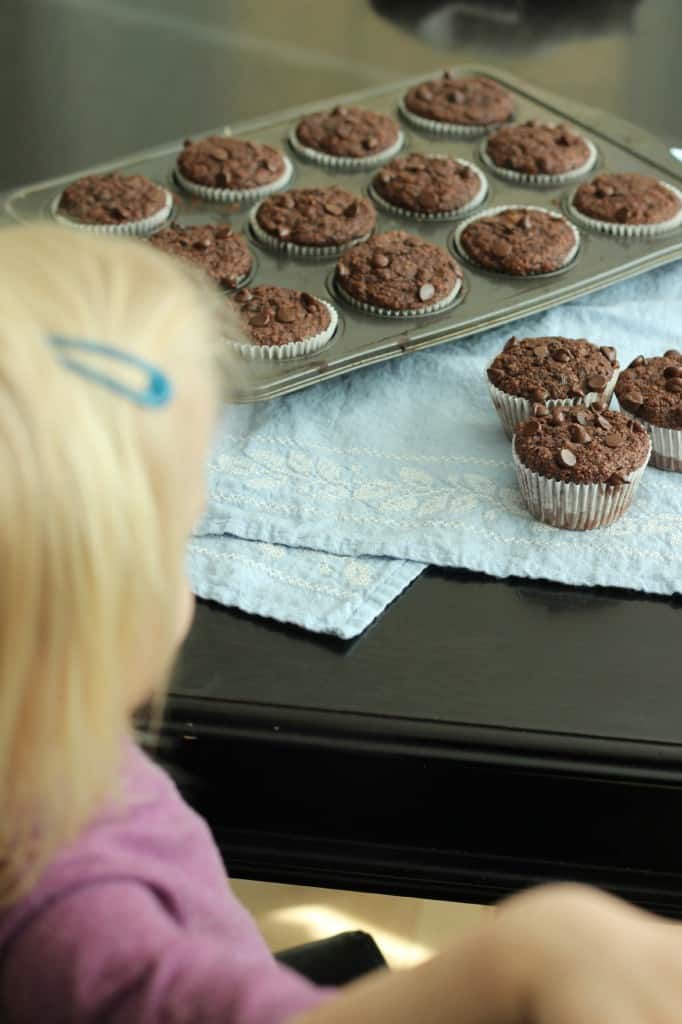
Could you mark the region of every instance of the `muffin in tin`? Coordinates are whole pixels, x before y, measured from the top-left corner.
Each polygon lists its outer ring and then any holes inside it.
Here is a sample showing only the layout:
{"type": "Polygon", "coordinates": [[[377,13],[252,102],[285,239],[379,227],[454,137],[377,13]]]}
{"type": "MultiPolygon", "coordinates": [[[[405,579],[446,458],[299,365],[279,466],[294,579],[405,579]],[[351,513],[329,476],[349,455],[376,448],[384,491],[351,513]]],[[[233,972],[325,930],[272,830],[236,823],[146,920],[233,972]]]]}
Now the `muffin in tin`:
{"type": "Polygon", "coordinates": [[[240,314],[247,340],[225,339],[244,358],[255,359],[281,359],[311,354],[329,342],[333,336],[338,324],[338,314],[332,304],[308,293],[294,289],[270,285],[260,285],[242,289],[234,295],[234,301],[240,314]]]}
{"type": "Polygon", "coordinates": [[[421,220],[443,220],[464,215],[483,202],[487,193],[487,183],[484,175],[476,166],[468,161],[438,154],[411,153],[404,156],[396,157],[374,175],[370,188],[370,194],[375,202],[387,212],[421,220]]]}
{"type": "Polygon", "coordinates": [[[547,337],[519,338],[512,336],[487,368],[486,377],[492,401],[507,435],[511,437],[518,423],[530,416],[534,405],[540,403],[550,408],[554,406],[590,405],[596,402],[609,403],[617,380],[619,365],[615,348],[607,345],[598,346],[585,339],[573,339],[555,336],[547,337]]]}
{"type": "Polygon", "coordinates": [[[349,303],[364,312],[380,315],[398,317],[423,315],[446,307],[455,299],[461,287],[462,277],[460,268],[447,251],[405,231],[396,230],[377,235],[345,251],[337,263],[335,274],[335,285],[340,295],[349,303]]]}
{"type": "Polygon", "coordinates": [[[394,156],[402,147],[404,140],[403,133],[395,120],[387,115],[356,106],[337,106],[330,110],[313,113],[302,118],[290,133],[290,142],[296,153],[306,159],[326,166],[349,169],[361,169],[373,166],[394,156]]]}
{"type": "Polygon", "coordinates": [[[150,237],[149,242],[160,251],[183,259],[198,267],[217,283],[227,288],[239,287],[248,277],[253,267],[253,259],[245,238],[226,223],[183,226],[173,223],[150,237]]]}
{"type": "Polygon", "coordinates": [[[650,457],[651,444],[645,428],[622,413],[607,409],[603,403],[597,403],[589,409],[578,407],[549,409],[541,403],[534,407],[533,414],[516,427],[512,447],[515,469],[524,501],[533,517],[548,525],[573,530],[588,530],[611,525],[630,507],[650,457]]]}
{"type": "Polygon", "coordinates": [[[483,161],[500,176],[514,182],[547,185],[560,184],[586,173],[593,167],[597,157],[596,149],[590,141],[565,124],[552,124],[531,120],[521,124],[504,125],[488,137],[483,144],[481,151],[483,161]]]}
{"type": "Polygon", "coordinates": [[[682,193],[676,188],[651,176],[637,173],[626,173],[612,174],[604,173],[577,187],[570,201],[569,211],[579,224],[593,230],[624,237],[643,237],[657,235],[678,227],[682,224],[682,193]]]}
{"type": "Polygon", "coordinates": [[[644,425],[649,432],[653,447],[651,463],[658,468],[682,473],[682,352],[672,348],[659,357],[638,356],[619,377],[616,386],[616,395],[621,408],[644,425]]]}
{"type": "Polygon", "coordinates": [[[191,194],[209,201],[226,202],[252,201],[285,187],[292,176],[293,168],[289,159],[278,149],[269,145],[227,136],[213,135],[196,141],[186,140],[177,160],[175,175],[182,188],[191,194]]]}
{"type": "Polygon", "coordinates": [[[464,222],[455,232],[455,245],[468,259],[481,268],[503,274],[524,277],[555,272],[569,265],[576,255],[579,245],[579,232],[564,216],[535,206],[504,206],[490,209],[464,222]]]}
{"type": "Polygon", "coordinates": [[[438,134],[468,136],[480,134],[493,126],[510,120],[514,111],[514,99],[512,94],[497,82],[483,75],[457,76],[447,69],[440,78],[419,83],[408,90],[400,104],[401,113],[409,123],[418,128],[438,134]]]}
{"type": "Polygon", "coordinates": [[[338,255],[346,245],[367,239],[376,225],[376,211],[370,201],[334,184],[325,188],[312,188],[294,189],[263,199],[251,213],[250,224],[255,237],[266,246],[292,255],[317,258],[338,255]]]}
{"type": "Polygon", "coordinates": [[[71,226],[102,233],[144,235],[156,230],[168,220],[173,211],[173,195],[165,189],[142,175],[128,175],[110,173],[101,175],[89,175],[78,179],[66,187],[57,199],[54,209],[56,219],[71,226]]]}

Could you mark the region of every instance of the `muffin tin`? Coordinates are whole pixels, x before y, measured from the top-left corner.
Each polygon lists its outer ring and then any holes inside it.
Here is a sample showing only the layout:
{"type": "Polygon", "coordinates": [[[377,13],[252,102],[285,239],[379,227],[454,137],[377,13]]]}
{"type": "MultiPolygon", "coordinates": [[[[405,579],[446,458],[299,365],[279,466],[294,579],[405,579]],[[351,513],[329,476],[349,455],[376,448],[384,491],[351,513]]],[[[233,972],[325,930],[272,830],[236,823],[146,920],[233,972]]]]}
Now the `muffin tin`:
{"type": "MultiPolygon", "coordinates": [[[[407,319],[372,316],[352,309],[336,292],[333,279],[334,259],[312,261],[280,255],[257,242],[249,228],[250,207],[206,202],[182,192],[172,176],[180,141],[90,169],[79,174],[117,170],[123,173],[141,173],[174,190],[177,199],[174,218],[185,224],[226,221],[246,234],[255,258],[250,283],[269,283],[300,289],[334,302],[340,316],[337,331],[329,343],[309,356],[251,362],[239,400],[254,401],[286,394],[340,374],[407,353],[471,335],[558,304],[682,256],[682,227],[649,239],[621,239],[581,229],[579,251],[569,265],[554,274],[518,279],[480,270],[461,257],[455,247],[456,221],[422,221],[393,214],[378,206],[377,232],[401,228],[450,250],[464,270],[464,283],[454,303],[444,310],[407,319]]],[[[366,196],[376,168],[362,171],[328,168],[301,160],[287,140],[301,115],[339,104],[359,104],[398,118],[405,137],[404,151],[447,154],[473,162],[488,177],[488,195],[476,213],[506,205],[532,205],[568,215],[567,201],[577,185],[543,187],[512,183],[497,174],[481,160],[482,137],[462,139],[431,135],[416,129],[399,116],[399,103],[407,87],[442,73],[438,71],[375,89],[325,100],[215,131],[276,145],[285,152],[295,168],[289,187],[322,187],[335,183],[366,196]]],[[[602,112],[540,90],[492,67],[456,66],[453,74],[487,74],[516,95],[515,122],[531,119],[567,121],[585,134],[597,148],[597,163],[582,180],[600,172],[640,171],[682,188],[682,167],[673,159],[662,142],[641,129],[602,112]]],[[[0,223],[53,217],[54,202],[65,185],[79,173],[0,195],[0,223]]]]}

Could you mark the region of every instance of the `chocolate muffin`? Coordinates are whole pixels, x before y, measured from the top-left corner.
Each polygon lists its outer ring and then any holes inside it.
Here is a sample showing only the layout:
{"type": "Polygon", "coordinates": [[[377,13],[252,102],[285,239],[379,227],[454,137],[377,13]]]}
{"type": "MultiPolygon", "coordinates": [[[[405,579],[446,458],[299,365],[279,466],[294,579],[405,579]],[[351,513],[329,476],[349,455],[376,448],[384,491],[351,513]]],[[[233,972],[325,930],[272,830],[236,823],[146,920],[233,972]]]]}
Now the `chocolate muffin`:
{"type": "Polygon", "coordinates": [[[621,413],[609,410],[604,403],[597,403],[590,408],[578,407],[551,410],[541,403],[533,407],[532,416],[518,425],[514,432],[513,455],[521,492],[532,516],[547,524],[571,530],[587,530],[609,525],[621,516],[630,505],[650,457],[651,445],[645,427],[621,413]]]}
{"type": "Polygon", "coordinates": [[[443,249],[404,231],[392,231],[374,236],[368,241],[352,247],[341,256],[336,266],[335,283],[340,293],[348,302],[367,312],[390,316],[411,316],[431,312],[446,306],[455,298],[461,286],[461,271],[453,258],[443,249]]]}
{"type": "Polygon", "coordinates": [[[403,145],[404,137],[397,123],[389,116],[354,106],[336,106],[330,111],[318,112],[304,117],[290,134],[290,143],[298,154],[312,161],[330,166],[343,167],[366,167],[373,166],[395,155],[403,145]]]}
{"type": "Polygon", "coordinates": [[[249,248],[243,236],[235,232],[228,224],[183,226],[174,223],[149,238],[149,242],[161,251],[184,259],[197,266],[216,282],[228,288],[234,288],[243,283],[251,271],[253,262],[249,248]]]}
{"type": "Polygon", "coordinates": [[[310,354],[324,345],[332,338],[338,323],[338,315],[331,304],[308,293],[278,286],[261,285],[241,290],[234,297],[250,342],[238,342],[227,339],[240,354],[248,358],[277,359],[310,354]]]}
{"type": "Polygon", "coordinates": [[[404,117],[416,127],[443,134],[476,135],[493,125],[507,121],[513,116],[514,102],[512,94],[492,79],[484,76],[471,76],[457,77],[446,69],[440,79],[425,81],[410,88],[403,98],[400,108],[404,117]]]}
{"type": "Polygon", "coordinates": [[[487,191],[487,184],[484,176],[473,164],[463,160],[441,155],[426,155],[419,153],[413,153],[397,157],[376,173],[371,184],[371,193],[376,202],[391,213],[404,215],[423,220],[452,218],[467,212],[483,201],[487,191]]]}
{"type": "Polygon", "coordinates": [[[616,393],[621,408],[639,422],[643,423],[650,433],[653,447],[651,463],[658,468],[682,473],[682,353],[674,348],[665,352],[663,356],[647,358],[639,355],[618,378],[616,393]]]}
{"type": "Polygon", "coordinates": [[[570,203],[570,213],[582,224],[592,229],[617,235],[634,237],[657,234],[674,228],[682,224],[682,193],[672,186],[653,177],[636,173],[602,174],[576,188],[570,203]]]}
{"type": "Polygon", "coordinates": [[[615,348],[608,346],[599,347],[585,339],[572,339],[561,337],[516,338],[512,336],[487,369],[487,379],[492,400],[507,434],[511,438],[515,426],[530,415],[534,404],[543,403],[549,407],[557,406],[590,405],[596,402],[609,403],[618,374],[619,365],[615,348]]]}
{"type": "Polygon", "coordinates": [[[168,191],[142,175],[124,175],[113,173],[101,175],[90,175],[79,179],[66,187],[57,200],[54,212],[57,219],[67,224],[98,232],[128,234],[145,234],[160,226],[170,217],[173,206],[173,197],[168,191]]]}
{"type": "Polygon", "coordinates": [[[590,170],[596,159],[596,150],[594,145],[565,124],[545,124],[534,119],[523,124],[502,126],[483,143],[482,154],[484,161],[500,175],[513,181],[526,181],[541,184],[557,184],[578,176],[590,170]]]}
{"type": "Polygon", "coordinates": [[[579,239],[578,230],[562,216],[537,207],[508,206],[491,209],[484,215],[466,221],[456,232],[455,241],[458,249],[478,266],[488,270],[515,276],[528,276],[549,273],[563,268],[571,262],[578,249],[579,239]]]}
{"type": "Polygon", "coordinates": [[[196,141],[186,140],[183,148],[178,156],[175,174],[179,182],[186,191],[208,200],[227,202],[236,202],[256,199],[285,187],[292,174],[292,164],[281,151],[269,145],[226,136],[215,135],[196,141]]]}
{"type": "Polygon", "coordinates": [[[296,255],[319,257],[338,255],[345,245],[368,238],[376,224],[376,211],[370,202],[338,186],[295,189],[264,199],[252,212],[250,225],[258,240],[271,247],[296,255]]]}

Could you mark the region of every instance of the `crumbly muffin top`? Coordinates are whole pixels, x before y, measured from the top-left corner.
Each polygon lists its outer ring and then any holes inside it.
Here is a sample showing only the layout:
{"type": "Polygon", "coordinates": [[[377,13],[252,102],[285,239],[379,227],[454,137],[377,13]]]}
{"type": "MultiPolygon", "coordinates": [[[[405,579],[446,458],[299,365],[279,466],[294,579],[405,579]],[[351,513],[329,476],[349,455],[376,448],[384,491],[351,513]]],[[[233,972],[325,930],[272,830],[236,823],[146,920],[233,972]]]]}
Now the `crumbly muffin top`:
{"type": "Polygon", "coordinates": [[[603,403],[596,403],[588,408],[581,406],[547,408],[541,404],[534,406],[533,415],[517,426],[514,433],[514,442],[516,454],[522,464],[542,476],[568,483],[621,485],[629,480],[630,474],[644,464],[650,452],[650,442],[646,430],[641,424],[622,413],[611,410],[603,403]]]}
{"type": "Polygon", "coordinates": [[[460,237],[460,244],[471,259],[483,268],[518,276],[525,276],[554,271],[566,265],[576,246],[576,233],[570,224],[561,215],[535,209],[514,207],[505,209],[495,214],[478,218],[465,228],[460,237]]]}
{"type": "Polygon", "coordinates": [[[159,212],[167,201],[167,192],[161,187],[142,175],[124,175],[114,173],[102,175],[91,175],[81,178],[67,186],[60,197],[57,211],[80,223],[114,225],[144,220],[159,212]]]}
{"type": "Polygon", "coordinates": [[[218,283],[230,288],[236,287],[250,272],[252,265],[252,257],[245,239],[227,224],[210,224],[185,226],[175,223],[150,237],[149,242],[156,248],[171,255],[180,257],[199,267],[218,283]]]}
{"type": "Polygon", "coordinates": [[[636,173],[602,174],[578,187],[573,199],[573,206],[586,216],[602,221],[626,224],[652,224],[664,222],[675,217],[682,208],[682,202],[671,189],[653,177],[636,173]]]}
{"type": "Polygon", "coordinates": [[[546,174],[559,175],[575,170],[586,164],[590,157],[590,150],[584,138],[565,124],[552,125],[533,120],[521,124],[503,126],[487,139],[486,152],[491,161],[499,167],[530,175],[546,174]]]}
{"type": "Polygon", "coordinates": [[[270,184],[284,175],[286,167],[282,153],[273,146],[230,137],[213,135],[197,141],[186,140],[177,160],[178,169],[184,177],[196,184],[212,188],[238,190],[254,188],[270,184]]]}
{"type": "Polygon", "coordinates": [[[294,189],[269,197],[260,204],[256,217],[259,226],[269,234],[283,242],[287,241],[306,246],[329,246],[342,245],[366,236],[373,230],[376,222],[376,212],[370,201],[335,185],[324,188],[294,189]]]}
{"type": "Polygon", "coordinates": [[[443,249],[407,232],[398,230],[377,235],[347,250],[337,262],[336,277],[342,289],[358,301],[383,308],[397,310],[412,310],[427,309],[445,298],[453,291],[462,273],[454,259],[443,249]]]}
{"type": "Polygon", "coordinates": [[[616,350],[610,346],[598,346],[585,339],[570,339],[556,336],[518,339],[512,336],[505,345],[503,350],[493,361],[487,371],[488,378],[495,387],[509,395],[521,397],[533,402],[540,403],[550,400],[583,398],[590,393],[603,393],[618,367],[616,350]]]}
{"type": "Polygon", "coordinates": [[[329,111],[318,112],[304,117],[296,127],[296,137],[303,146],[335,156],[365,158],[380,153],[395,144],[399,136],[399,128],[396,122],[389,116],[354,106],[338,106],[329,111]]]}
{"type": "Polygon", "coordinates": [[[616,387],[616,394],[619,402],[624,409],[654,425],[674,429],[682,429],[682,352],[672,349],[665,352],[663,356],[648,358],[639,355],[620,375],[616,387]]]}
{"type": "Polygon", "coordinates": [[[429,214],[456,210],[471,202],[481,189],[481,179],[469,165],[447,156],[413,153],[405,156],[396,157],[382,168],[373,178],[372,185],[376,193],[392,205],[414,212],[429,214]]]}
{"type": "Polygon", "coordinates": [[[253,344],[261,346],[281,345],[314,337],[328,328],[331,320],[329,309],[323,302],[308,293],[278,286],[261,285],[240,290],[234,297],[243,320],[248,337],[253,344]]]}
{"type": "Polygon", "coordinates": [[[426,119],[464,125],[488,125],[506,121],[513,115],[514,101],[512,94],[492,79],[484,76],[467,76],[457,77],[446,69],[441,78],[420,83],[407,91],[403,102],[408,110],[426,119]]]}

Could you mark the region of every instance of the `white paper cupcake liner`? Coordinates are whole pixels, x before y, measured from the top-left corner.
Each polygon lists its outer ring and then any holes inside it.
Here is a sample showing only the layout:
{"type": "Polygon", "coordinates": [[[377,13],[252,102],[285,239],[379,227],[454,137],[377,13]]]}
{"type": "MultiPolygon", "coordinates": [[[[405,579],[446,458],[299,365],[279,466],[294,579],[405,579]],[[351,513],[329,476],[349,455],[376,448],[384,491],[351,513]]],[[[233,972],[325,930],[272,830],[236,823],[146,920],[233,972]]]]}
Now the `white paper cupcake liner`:
{"type": "Polygon", "coordinates": [[[174,176],[183,189],[187,192],[210,202],[233,203],[258,200],[285,187],[289,182],[293,174],[293,165],[287,156],[282,154],[285,171],[276,179],[271,182],[248,189],[215,188],[198,184],[186,178],[176,165],[174,172],[174,176]]]}
{"type": "Polygon", "coordinates": [[[675,472],[682,472],[682,429],[666,428],[652,424],[641,418],[634,415],[623,407],[619,401],[619,407],[624,414],[637,421],[647,430],[652,444],[651,465],[659,469],[675,472]]]}
{"type": "Polygon", "coordinates": [[[307,160],[330,168],[363,170],[377,166],[395,156],[404,146],[404,133],[399,129],[396,141],[388,147],[365,157],[337,156],[306,146],[299,141],[294,126],[289,135],[289,143],[297,154],[307,160]]]}
{"type": "Polygon", "coordinates": [[[541,403],[537,403],[523,397],[510,395],[496,387],[489,379],[487,371],[492,364],[492,360],[486,369],[485,377],[490,393],[492,402],[497,412],[507,437],[511,439],[515,428],[518,424],[532,415],[533,405],[541,404],[551,409],[555,406],[575,406],[580,405],[589,406],[598,401],[602,401],[609,405],[619,374],[619,370],[614,371],[611,378],[602,392],[589,392],[582,398],[548,399],[541,403]]]}
{"type": "MultiPolygon", "coordinates": [[[[482,217],[490,217],[508,210],[530,210],[542,212],[549,215],[555,219],[561,219],[572,231],[574,238],[574,245],[569,251],[560,267],[552,271],[534,273],[526,275],[517,275],[509,274],[502,270],[490,272],[501,274],[506,277],[524,280],[531,278],[535,279],[549,276],[561,272],[573,262],[580,246],[580,234],[576,227],[564,216],[544,207],[527,204],[508,204],[500,206],[487,208],[461,222],[455,230],[453,241],[458,254],[471,265],[478,267],[476,260],[461,246],[461,237],[466,228],[482,217]]],[[[480,267],[485,271],[489,268],[480,267]]]]}
{"type": "MultiPolygon", "coordinates": [[[[574,206],[573,202],[577,188],[570,197],[567,204],[569,214],[580,226],[592,231],[608,234],[618,237],[637,238],[653,237],[673,230],[682,224],[682,206],[676,215],[668,220],[653,224],[627,224],[605,221],[590,217],[581,212],[574,206]]],[[[675,195],[682,204],[682,192],[667,182],[659,181],[659,183],[675,195]]]]}
{"type": "Polygon", "coordinates": [[[174,202],[173,195],[164,189],[165,197],[163,207],[154,214],[140,220],[111,225],[107,224],[86,223],[73,219],[58,211],[61,194],[54,200],[52,207],[52,213],[56,221],[67,226],[95,233],[117,235],[145,235],[153,232],[165,224],[172,216],[174,202]]]}
{"type": "MultiPolygon", "coordinates": [[[[389,202],[378,193],[371,183],[368,189],[370,197],[375,204],[389,214],[419,221],[426,221],[433,222],[454,220],[464,216],[481,205],[487,196],[488,186],[486,177],[473,163],[457,157],[457,162],[468,166],[475,173],[479,181],[479,189],[475,196],[468,202],[459,208],[441,212],[431,213],[411,210],[406,208],[397,206],[389,202]]],[[[427,154],[431,156],[444,156],[441,154],[427,154]]]]}
{"type": "Polygon", "coordinates": [[[567,483],[546,477],[526,467],[517,457],[515,440],[512,446],[513,459],[522,496],[529,511],[534,518],[548,525],[568,530],[585,531],[610,525],[622,516],[632,502],[649,460],[649,455],[640,468],[631,472],[626,482],[620,485],[567,483]]]}
{"type": "Polygon", "coordinates": [[[409,110],[401,98],[398,105],[401,116],[410,124],[420,130],[436,134],[465,138],[474,138],[488,133],[509,122],[498,122],[482,125],[468,125],[442,121],[423,117],[409,110]]]}
{"type": "Polygon", "coordinates": [[[270,234],[262,228],[257,219],[257,214],[261,204],[259,203],[251,212],[249,220],[250,229],[259,243],[275,251],[284,253],[290,256],[311,259],[324,259],[332,257],[338,257],[347,247],[366,241],[371,235],[371,231],[362,236],[334,246],[308,246],[280,239],[270,234]]]}
{"type": "Polygon", "coordinates": [[[497,166],[489,155],[487,149],[489,140],[485,140],[481,147],[480,153],[481,161],[498,176],[515,183],[528,184],[539,186],[554,186],[564,184],[576,179],[592,170],[597,160],[597,149],[589,139],[582,137],[591,152],[583,165],[561,174],[532,174],[520,172],[508,168],[497,166]]]}
{"type": "Polygon", "coordinates": [[[458,279],[452,291],[443,299],[427,307],[416,309],[395,310],[361,302],[348,294],[338,282],[338,278],[335,274],[334,281],[334,286],[342,298],[350,305],[368,314],[390,318],[412,318],[435,312],[449,306],[456,298],[462,288],[462,278],[458,279]]]}
{"type": "Polygon", "coordinates": [[[277,360],[308,355],[322,347],[331,340],[338,326],[338,314],[334,306],[322,299],[317,299],[328,309],[330,316],[330,323],[324,331],[303,340],[293,341],[280,345],[257,345],[250,343],[233,341],[226,339],[228,345],[243,357],[252,360],[277,360]]]}

